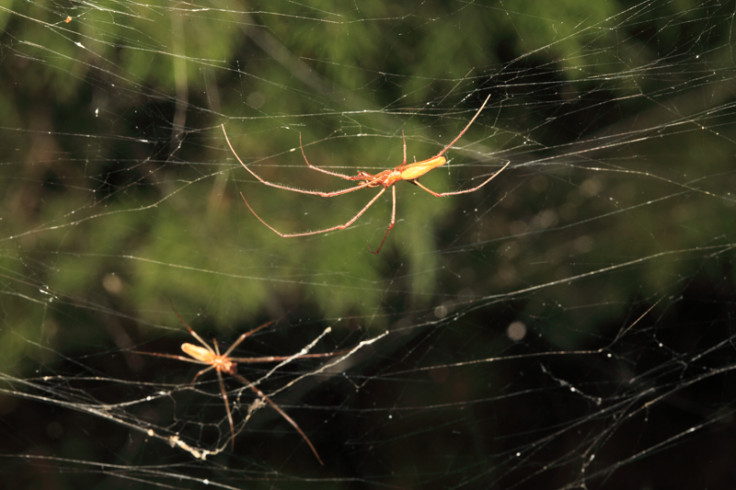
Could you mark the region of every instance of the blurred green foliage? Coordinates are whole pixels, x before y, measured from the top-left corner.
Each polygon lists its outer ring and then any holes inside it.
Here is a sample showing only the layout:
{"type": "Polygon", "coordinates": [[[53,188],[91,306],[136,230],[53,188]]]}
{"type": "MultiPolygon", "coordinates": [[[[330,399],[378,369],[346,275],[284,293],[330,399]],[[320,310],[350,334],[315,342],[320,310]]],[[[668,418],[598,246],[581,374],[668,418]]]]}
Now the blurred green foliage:
{"type": "MultiPolygon", "coordinates": [[[[514,4],[425,2],[414,12],[392,2],[324,3],[318,9],[299,3],[235,2],[225,11],[218,2],[180,5],[169,2],[75,4],[69,11],[17,0],[0,9],[2,48],[0,107],[3,115],[2,244],[4,323],[31,338],[46,327],[47,302],[124,311],[145,324],[177,325],[168,308],[169,301],[190,315],[204,309],[218,327],[288,314],[331,322],[350,317],[368,329],[382,329],[401,318],[427,319],[436,304],[456,305],[672,249],[697,247],[718,235],[720,200],[703,198],[698,229],[677,224],[685,219],[655,205],[636,208],[642,201],[684,189],[649,177],[665,174],[675,181],[719,172],[725,140],[714,138],[696,168],[684,152],[705,135],[685,136],[661,147],[652,141],[596,153],[592,160],[599,167],[611,157],[629,165],[645,158],[652,162],[647,174],[588,173],[583,150],[555,164],[524,164],[567,152],[565,145],[600,136],[612,124],[634,117],[664,89],[669,97],[687,93],[694,67],[677,56],[707,55],[698,62],[720,69],[731,24],[707,26],[709,17],[695,16],[701,4],[684,1],[666,4],[569,1],[547,4],[527,1],[514,4]],[[347,221],[378,191],[370,189],[327,200],[264,187],[246,174],[227,149],[219,125],[224,123],[240,159],[270,180],[306,189],[333,190],[350,184],[308,170],[298,149],[300,133],[311,162],[343,172],[378,171],[401,163],[403,130],[410,160],[432,156],[461,129],[490,91],[491,104],[450,154],[451,163],[422,180],[436,190],[463,188],[496,170],[508,156],[518,164],[479,193],[439,200],[407,184],[398,184],[397,223],[378,258],[367,251],[381,240],[391,214],[389,192],[349,230],[301,239],[280,239],[255,220],[240,200],[241,191],[264,218],[287,233],[327,227],[347,221]],[[568,233],[563,226],[592,221],[568,233]]],[[[632,268],[611,284],[604,275],[592,279],[614,304],[658,289],[682,272],[675,261],[632,268]]],[[[594,302],[590,287],[550,293],[557,302],[594,302]]],[[[530,301],[530,315],[546,312],[544,293],[530,301]]],[[[635,122],[620,137],[635,140],[635,122]]],[[[4,328],[3,345],[15,345],[4,328]]]]}

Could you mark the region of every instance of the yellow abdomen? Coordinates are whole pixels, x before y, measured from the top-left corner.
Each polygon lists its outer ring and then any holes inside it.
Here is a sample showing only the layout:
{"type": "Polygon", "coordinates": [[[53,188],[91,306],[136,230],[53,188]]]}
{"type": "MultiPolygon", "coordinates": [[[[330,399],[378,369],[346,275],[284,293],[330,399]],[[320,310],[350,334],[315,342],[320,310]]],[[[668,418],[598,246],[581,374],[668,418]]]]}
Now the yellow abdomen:
{"type": "Polygon", "coordinates": [[[433,158],[410,164],[405,167],[401,170],[401,176],[402,180],[413,180],[417,179],[433,169],[443,165],[446,163],[446,158],[442,156],[438,156],[433,158]]]}

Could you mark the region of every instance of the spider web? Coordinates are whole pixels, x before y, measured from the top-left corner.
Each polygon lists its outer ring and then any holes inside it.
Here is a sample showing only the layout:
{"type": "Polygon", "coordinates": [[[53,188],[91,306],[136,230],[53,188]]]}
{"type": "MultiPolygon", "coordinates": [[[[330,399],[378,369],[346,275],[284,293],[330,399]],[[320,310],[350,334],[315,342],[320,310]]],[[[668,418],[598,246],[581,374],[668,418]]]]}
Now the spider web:
{"type": "Polygon", "coordinates": [[[733,488],[734,401],[734,190],[734,103],[733,2],[566,2],[543,3],[423,2],[418,6],[373,2],[310,4],[271,2],[228,3],[6,2],[0,6],[0,143],[3,151],[0,229],[0,401],[3,473],[25,488],[335,487],[466,488],[733,488]],[[410,163],[432,157],[462,130],[489,94],[488,106],[447,155],[449,162],[420,179],[438,193],[471,188],[511,162],[497,178],[474,194],[437,198],[406,182],[397,183],[397,221],[378,257],[368,252],[382,240],[392,211],[388,192],[346,230],[300,238],[282,239],[255,219],[240,198],[240,192],[267,222],[287,234],[332,227],[353,217],[380,189],[367,189],[328,199],[265,187],[243,169],[225,143],[223,124],[242,163],[272,182],[307,190],[335,191],[347,183],[307,168],[298,138],[311,162],[335,173],[377,173],[401,163],[404,134],[410,163]],[[238,379],[224,378],[235,427],[235,448],[216,375],[190,382],[198,367],[138,352],[180,355],[180,344],[192,340],[171,309],[172,304],[203,338],[225,349],[242,333],[270,319],[275,325],[250,337],[232,353],[235,357],[293,356],[281,363],[238,366],[241,374],[291,416],[314,444],[325,464],[321,466],[297,431],[238,379]],[[337,352],[332,358],[298,359],[306,353],[337,352]]]}

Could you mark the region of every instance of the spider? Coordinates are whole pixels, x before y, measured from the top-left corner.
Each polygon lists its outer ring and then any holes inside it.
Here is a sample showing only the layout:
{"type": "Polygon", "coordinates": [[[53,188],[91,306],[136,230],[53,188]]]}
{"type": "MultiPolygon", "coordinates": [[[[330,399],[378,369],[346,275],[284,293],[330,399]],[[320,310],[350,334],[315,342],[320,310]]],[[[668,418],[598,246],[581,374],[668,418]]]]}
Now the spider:
{"type": "Polygon", "coordinates": [[[447,192],[435,192],[416,180],[430,171],[445,164],[447,160],[443,155],[460,139],[475,121],[490,99],[489,94],[478,110],[458,135],[438,153],[432,157],[421,161],[407,164],[407,154],[405,137],[402,130],[403,150],[403,160],[401,164],[392,169],[386,169],[374,175],[360,170],[353,176],[327,170],[311,164],[308,159],[304,150],[300,133],[299,137],[301,153],[306,164],[309,168],[325,174],[349,181],[360,181],[357,185],[340,190],[329,192],[307,190],[267,181],[246,166],[234,149],[228,137],[224,124],[221,126],[228,146],[239,163],[253,176],[264,185],[298,193],[326,197],[334,197],[367,188],[381,187],[378,193],[361,209],[345,223],[317,230],[294,233],[282,233],[259,216],[241,193],[241,197],[250,211],[260,222],[282,238],[287,238],[316,235],[344,229],[350,226],[366,212],[390,186],[392,193],[392,207],[390,223],[376,251],[370,250],[375,254],[379,253],[395,223],[396,209],[396,193],[394,185],[400,181],[406,181],[417,186],[435,197],[453,196],[475,192],[490,182],[510,164],[510,161],[477,186],[463,190],[447,192]]]}
{"type": "Polygon", "coordinates": [[[324,464],[315,447],[299,425],[260,389],[243,376],[237,373],[237,363],[266,363],[283,361],[289,359],[316,358],[330,357],[341,354],[341,352],[318,353],[293,356],[271,356],[239,358],[230,356],[233,350],[248,337],[272,324],[272,320],[242,334],[226,351],[221,354],[217,342],[214,338],[212,346],[208,345],[181,316],[175,309],[174,312],[179,320],[200,345],[185,343],[181,344],[181,350],[190,357],[170,354],[146,352],[136,352],[142,354],[168,358],[206,366],[195,375],[190,384],[193,385],[200,376],[212,370],[216,372],[221,393],[225,406],[231,434],[231,448],[234,448],[235,430],[227,393],[225,389],[222,373],[228,374],[242,383],[249,388],[286,420],[301,436],[306,442],[320,464],[324,464]]]}

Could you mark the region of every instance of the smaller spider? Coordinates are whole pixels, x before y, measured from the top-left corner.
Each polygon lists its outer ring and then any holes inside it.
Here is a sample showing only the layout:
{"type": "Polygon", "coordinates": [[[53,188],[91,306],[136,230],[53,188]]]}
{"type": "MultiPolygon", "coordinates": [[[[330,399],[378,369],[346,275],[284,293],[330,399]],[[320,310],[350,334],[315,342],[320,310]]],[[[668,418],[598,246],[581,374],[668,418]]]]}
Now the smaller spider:
{"type": "Polygon", "coordinates": [[[274,322],[270,321],[242,334],[226,351],[220,353],[217,341],[213,339],[212,346],[208,345],[186,322],[174,308],[174,313],[200,345],[185,343],[181,345],[182,351],[190,357],[178,355],[135,351],[140,354],[162,357],[206,366],[197,373],[189,384],[193,385],[200,376],[212,370],[216,372],[221,393],[225,406],[231,434],[231,447],[234,448],[235,433],[234,424],[227,393],[225,389],[222,373],[228,374],[248,387],[280,415],[298,432],[308,445],[320,464],[324,464],[313,444],[296,422],[287,414],[261,390],[246,378],[237,373],[237,363],[262,363],[279,362],[289,359],[320,358],[336,356],[343,352],[338,352],[303,354],[295,356],[271,356],[238,358],[240,357],[229,357],[233,350],[251,335],[267,327],[274,322]]]}
{"type": "Polygon", "coordinates": [[[390,186],[392,191],[392,209],[390,223],[377,249],[373,253],[378,255],[395,223],[396,211],[396,193],[394,184],[403,180],[415,185],[436,197],[453,196],[475,192],[490,182],[511,164],[508,162],[478,185],[468,189],[439,193],[428,188],[416,180],[432,170],[445,164],[447,160],[443,155],[460,139],[475,121],[490,99],[489,94],[481,106],[460,133],[438,153],[432,157],[421,161],[407,164],[407,153],[405,137],[402,130],[403,150],[403,162],[395,168],[384,170],[374,175],[360,170],[353,176],[327,170],[311,164],[305,154],[300,133],[300,148],[304,161],[309,168],[325,174],[349,181],[359,181],[357,185],[333,192],[324,192],[301,189],[267,181],[245,165],[234,149],[228,137],[224,124],[221,127],[230,150],[241,165],[260,182],[270,187],[293,192],[324,197],[335,197],[362,189],[381,187],[379,191],[367,204],[345,223],[330,227],[312,231],[293,233],[282,233],[259,216],[241,193],[242,198],[249,209],[258,220],[272,231],[283,238],[287,238],[316,235],[344,229],[350,226],[368,210],[390,186]]]}

